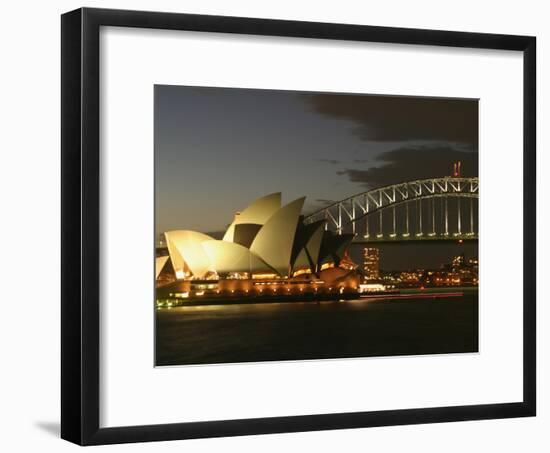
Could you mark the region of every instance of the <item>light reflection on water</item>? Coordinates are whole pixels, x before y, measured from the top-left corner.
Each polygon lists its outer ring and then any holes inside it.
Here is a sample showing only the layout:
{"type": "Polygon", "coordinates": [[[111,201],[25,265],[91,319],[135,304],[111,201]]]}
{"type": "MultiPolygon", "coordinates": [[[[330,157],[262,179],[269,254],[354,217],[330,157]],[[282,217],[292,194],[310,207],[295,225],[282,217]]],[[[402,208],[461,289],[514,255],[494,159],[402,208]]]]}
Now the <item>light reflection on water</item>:
{"type": "Polygon", "coordinates": [[[221,304],[194,306],[181,306],[156,310],[156,365],[174,365],[334,358],[464,352],[477,352],[477,290],[465,292],[463,297],[417,298],[405,297],[397,300],[377,299],[360,299],[340,301],[306,301],[221,304]]]}
{"type": "Polygon", "coordinates": [[[268,311],[285,309],[308,308],[312,308],[316,306],[327,306],[347,304],[368,303],[373,301],[365,299],[356,299],[352,300],[326,301],[296,301],[274,302],[251,303],[249,302],[211,305],[210,304],[202,305],[193,305],[161,308],[161,310],[170,310],[174,312],[207,312],[224,311],[228,312],[237,311],[248,311],[253,310],[268,311]]]}
{"type": "Polygon", "coordinates": [[[427,299],[434,300],[434,292],[441,293],[441,298],[435,297],[435,300],[439,300],[443,301],[447,299],[446,293],[452,293],[459,297],[463,295],[467,296],[478,292],[476,288],[441,288],[443,289],[422,291],[414,290],[406,290],[398,295],[389,295],[387,298],[378,296],[344,300],[296,301],[253,302],[243,301],[242,303],[234,302],[226,304],[182,305],[171,307],[167,307],[159,308],[159,310],[170,310],[177,313],[218,312],[222,312],[263,311],[273,311],[301,309],[312,309],[319,306],[324,307],[332,306],[337,307],[346,307],[350,308],[374,303],[385,302],[399,303],[406,300],[410,301],[427,299]]]}

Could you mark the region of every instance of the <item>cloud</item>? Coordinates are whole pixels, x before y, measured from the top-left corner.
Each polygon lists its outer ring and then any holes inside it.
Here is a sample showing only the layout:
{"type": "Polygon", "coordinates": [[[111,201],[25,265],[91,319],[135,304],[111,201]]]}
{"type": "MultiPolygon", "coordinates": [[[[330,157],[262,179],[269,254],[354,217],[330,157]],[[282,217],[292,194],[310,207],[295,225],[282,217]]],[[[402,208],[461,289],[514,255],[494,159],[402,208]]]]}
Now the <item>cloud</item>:
{"type": "Polygon", "coordinates": [[[350,182],[360,183],[369,188],[373,188],[410,180],[436,177],[451,176],[452,162],[461,161],[461,174],[465,177],[478,176],[478,154],[457,149],[451,146],[443,145],[431,145],[429,146],[403,147],[382,153],[375,160],[381,165],[364,169],[356,168],[349,168],[337,172],[338,175],[347,176],[350,182]]]}
{"type": "Polygon", "coordinates": [[[422,140],[460,143],[471,149],[477,149],[478,135],[478,101],[470,99],[452,99],[393,96],[328,94],[312,94],[305,97],[313,110],[321,115],[337,119],[352,121],[356,125],[351,131],[363,140],[384,142],[391,141],[415,141],[422,140]]]}
{"type": "Polygon", "coordinates": [[[325,205],[330,205],[336,202],[333,200],[327,199],[323,199],[320,198],[313,200],[317,203],[325,205]]]}
{"type": "Polygon", "coordinates": [[[320,158],[315,160],[317,160],[317,161],[329,163],[334,165],[342,163],[341,162],[341,161],[333,159],[328,159],[320,158]]]}

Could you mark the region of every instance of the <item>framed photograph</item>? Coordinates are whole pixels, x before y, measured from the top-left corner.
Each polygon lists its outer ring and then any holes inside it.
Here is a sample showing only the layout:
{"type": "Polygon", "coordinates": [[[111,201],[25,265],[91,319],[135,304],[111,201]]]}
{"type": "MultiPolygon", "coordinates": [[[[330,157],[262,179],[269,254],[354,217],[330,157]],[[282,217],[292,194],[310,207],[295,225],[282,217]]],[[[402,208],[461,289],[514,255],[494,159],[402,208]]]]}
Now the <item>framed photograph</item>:
{"type": "Polygon", "coordinates": [[[535,345],[535,37],[85,8],[62,15],[62,438],[81,445],[88,445],[533,416],[536,412],[535,345]]]}

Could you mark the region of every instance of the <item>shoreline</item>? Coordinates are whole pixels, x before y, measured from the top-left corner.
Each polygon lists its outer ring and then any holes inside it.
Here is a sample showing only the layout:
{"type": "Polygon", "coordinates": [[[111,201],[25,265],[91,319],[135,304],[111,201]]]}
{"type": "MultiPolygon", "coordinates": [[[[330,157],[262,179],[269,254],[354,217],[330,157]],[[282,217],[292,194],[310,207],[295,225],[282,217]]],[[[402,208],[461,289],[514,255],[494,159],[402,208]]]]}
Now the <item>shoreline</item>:
{"type": "Polygon", "coordinates": [[[273,303],[289,303],[304,302],[315,303],[331,301],[336,302],[352,300],[368,300],[372,301],[379,300],[434,299],[443,298],[460,297],[464,295],[463,290],[471,291],[479,289],[476,285],[471,287],[449,287],[420,289],[413,291],[406,288],[404,292],[398,293],[377,294],[359,293],[327,294],[310,294],[286,296],[274,295],[250,296],[247,298],[237,296],[233,298],[212,298],[169,300],[163,305],[157,304],[156,309],[168,309],[180,307],[193,306],[232,305],[249,305],[273,303]]]}

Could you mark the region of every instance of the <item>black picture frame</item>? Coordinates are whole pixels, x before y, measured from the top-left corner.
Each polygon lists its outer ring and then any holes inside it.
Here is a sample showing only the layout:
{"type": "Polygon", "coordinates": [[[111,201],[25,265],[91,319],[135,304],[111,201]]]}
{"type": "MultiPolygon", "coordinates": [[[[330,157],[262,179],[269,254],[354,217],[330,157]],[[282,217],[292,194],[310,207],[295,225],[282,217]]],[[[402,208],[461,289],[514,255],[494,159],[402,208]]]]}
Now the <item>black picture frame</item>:
{"type": "Polygon", "coordinates": [[[184,14],[83,8],[62,15],[61,60],[62,85],[61,110],[62,229],[61,336],[61,438],[82,445],[90,445],[321,430],[534,416],[536,412],[536,198],[535,170],[536,132],[536,37],[305,22],[184,14]],[[108,26],[212,32],[275,36],[488,49],[523,51],[524,99],[523,126],[524,130],[523,217],[523,400],[509,403],[296,416],[101,428],[99,424],[100,404],[99,304],[100,272],[99,228],[100,224],[99,132],[100,122],[99,96],[100,54],[99,37],[101,26],[108,26]]]}

